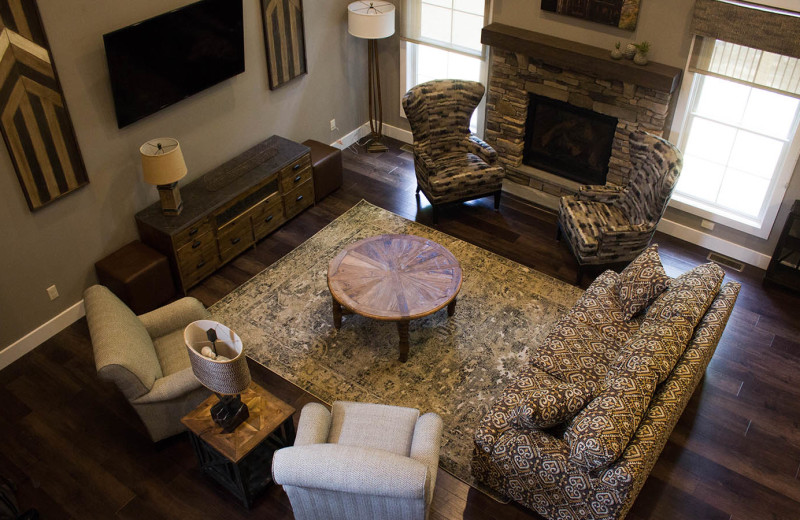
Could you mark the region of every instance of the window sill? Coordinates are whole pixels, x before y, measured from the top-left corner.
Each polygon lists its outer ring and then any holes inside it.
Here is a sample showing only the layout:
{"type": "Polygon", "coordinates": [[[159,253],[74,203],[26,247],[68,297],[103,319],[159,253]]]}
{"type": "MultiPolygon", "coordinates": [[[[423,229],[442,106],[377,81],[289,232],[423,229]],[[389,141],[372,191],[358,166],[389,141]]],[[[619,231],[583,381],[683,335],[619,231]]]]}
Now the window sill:
{"type": "Polygon", "coordinates": [[[772,227],[773,222],[764,222],[770,219],[765,218],[761,221],[755,219],[751,219],[730,213],[689,198],[676,193],[672,197],[669,203],[669,206],[679,210],[725,226],[764,239],[768,237],[772,227]]]}

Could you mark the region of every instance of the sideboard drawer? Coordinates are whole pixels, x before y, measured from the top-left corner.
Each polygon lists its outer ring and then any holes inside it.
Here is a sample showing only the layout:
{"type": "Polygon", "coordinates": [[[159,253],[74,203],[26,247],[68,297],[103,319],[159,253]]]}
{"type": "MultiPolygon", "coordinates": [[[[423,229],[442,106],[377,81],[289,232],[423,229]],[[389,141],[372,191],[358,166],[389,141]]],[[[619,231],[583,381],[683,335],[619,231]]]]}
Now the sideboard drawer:
{"type": "Polygon", "coordinates": [[[307,153],[287,166],[281,169],[280,174],[282,181],[294,179],[300,172],[306,168],[311,168],[311,162],[310,153],[307,153]]]}
{"type": "Polygon", "coordinates": [[[184,288],[188,288],[215,270],[219,264],[217,247],[214,238],[213,233],[209,232],[198,237],[191,243],[183,246],[177,252],[177,261],[182,284],[184,288]]]}
{"type": "Polygon", "coordinates": [[[211,227],[207,218],[204,218],[176,234],[173,237],[174,248],[179,249],[185,245],[194,242],[199,237],[211,231],[211,227]]]}
{"type": "Polygon", "coordinates": [[[283,199],[279,196],[272,196],[255,207],[251,213],[255,240],[259,240],[270,233],[286,221],[283,209],[283,199]]]}
{"type": "Polygon", "coordinates": [[[313,204],[314,200],[314,192],[313,181],[309,180],[293,190],[286,193],[283,197],[286,215],[287,218],[291,218],[299,213],[304,209],[313,204]]]}
{"type": "Polygon", "coordinates": [[[312,178],[312,169],[310,165],[305,165],[300,169],[281,178],[281,184],[282,192],[286,193],[299,186],[312,178]]]}
{"type": "Polygon", "coordinates": [[[230,223],[219,229],[217,237],[219,245],[220,258],[223,263],[236,256],[254,243],[253,232],[250,216],[251,212],[249,211],[230,223]]]}

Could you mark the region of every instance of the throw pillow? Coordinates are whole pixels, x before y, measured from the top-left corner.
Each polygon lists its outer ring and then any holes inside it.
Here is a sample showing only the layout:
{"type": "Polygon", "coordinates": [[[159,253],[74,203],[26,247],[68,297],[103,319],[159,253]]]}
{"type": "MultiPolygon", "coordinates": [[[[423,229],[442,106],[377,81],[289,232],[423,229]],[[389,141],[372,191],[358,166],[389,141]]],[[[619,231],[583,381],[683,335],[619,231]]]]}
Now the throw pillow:
{"type": "Polygon", "coordinates": [[[515,417],[514,422],[517,426],[523,429],[538,429],[549,428],[566,421],[574,416],[584,407],[591,396],[588,391],[573,384],[564,382],[548,376],[551,381],[548,386],[527,392],[522,396],[520,404],[514,410],[515,417]]]}
{"type": "Polygon", "coordinates": [[[644,309],[661,293],[668,287],[670,278],[666,275],[658,254],[658,244],[653,244],[646,249],[624,269],[620,275],[620,300],[624,320],[628,321],[644,309]]]}

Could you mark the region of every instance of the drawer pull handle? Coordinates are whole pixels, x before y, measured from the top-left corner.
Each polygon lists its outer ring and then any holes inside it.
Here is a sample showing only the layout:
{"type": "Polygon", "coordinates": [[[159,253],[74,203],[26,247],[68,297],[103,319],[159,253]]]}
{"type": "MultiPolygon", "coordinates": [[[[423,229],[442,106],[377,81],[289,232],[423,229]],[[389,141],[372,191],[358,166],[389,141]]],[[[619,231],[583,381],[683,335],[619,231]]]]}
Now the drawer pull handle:
{"type": "Polygon", "coordinates": [[[206,261],[204,260],[200,262],[199,262],[196,267],[198,269],[202,268],[206,263],[206,261]]]}
{"type": "Polygon", "coordinates": [[[303,176],[299,175],[294,178],[294,182],[296,183],[300,181],[302,177],[303,176]]]}
{"type": "Polygon", "coordinates": [[[238,238],[231,239],[231,244],[234,245],[240,242],[241,241],[241,237],[236,237],[238,238]]]}
{"type": "Polygon", "coordinates": [[[299,195],[298,197],[297,195],[296,202],[302,201],[301,200],[304,198],[303,195],[299,195]]]}
{"type": "Polygon", "coordinates": [[[269,216],[265,218],[264,222],[268,223],[269,222],[273,219],[273,215],[269,215],[269,216]]]}
{"type": "Polygon", "coordinates": [[[200,228],[193,228],[189,233],[190,238],[192,236],[193,236],[198,233],[199,229],[200,228]]]}
{"type": "Polygon", "coordinates": [[[299,164],[297,164],[293,166],[292,170],[295,171],[299,169],[301,165],[299,164]]]}
{"type": "Polygon", "coordinates": [[[192,249],[195,249],[201,245],[201,241],[195,241],[192,245],[192,249]]]}

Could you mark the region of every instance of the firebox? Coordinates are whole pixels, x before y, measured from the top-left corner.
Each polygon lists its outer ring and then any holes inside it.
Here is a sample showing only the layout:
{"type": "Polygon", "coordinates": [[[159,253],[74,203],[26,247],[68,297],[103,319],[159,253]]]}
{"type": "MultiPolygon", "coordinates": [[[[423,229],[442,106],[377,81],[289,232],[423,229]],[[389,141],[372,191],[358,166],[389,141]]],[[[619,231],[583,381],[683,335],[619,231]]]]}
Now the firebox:
{"type": "Polygon", "coordinates": [[[618,122],[616,118],[585,109],[554,99],[530,93],[530,100],[526,124],[523,163],[583,184],[605,184],[606,180],[615,132],[618,122]]]}

